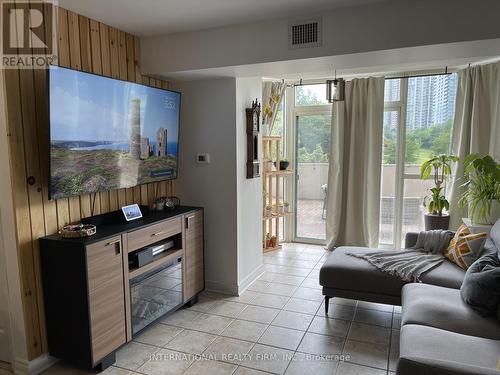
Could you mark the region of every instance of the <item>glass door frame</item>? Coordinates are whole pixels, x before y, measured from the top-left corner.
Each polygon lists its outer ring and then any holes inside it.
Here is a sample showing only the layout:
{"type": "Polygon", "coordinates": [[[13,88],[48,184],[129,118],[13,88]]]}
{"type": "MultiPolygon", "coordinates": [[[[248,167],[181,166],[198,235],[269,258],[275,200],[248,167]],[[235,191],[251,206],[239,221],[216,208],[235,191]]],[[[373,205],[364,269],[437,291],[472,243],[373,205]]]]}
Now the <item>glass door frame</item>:
{"type": "Polygon", "coordinates": [[[384,102],[384,111],[396,111],[398,114],[398,121],[396,135],[396,146],[395,187],[393,233],[393,243],[380,243],[379,248],[399,248],[402,240],[403,213],[404,195],[404,187],[405,179],[420,178],[417,176],[405,173],[406,129],[407,96],[408,94],[408,79],[404,78],[400,80],[400,96],[399,101],[392,101],[384,102]]]}
{"type": "MultiPolygon", "coordinates": [[[[293,178],[289,179],[285,187],[286,197],[290,197],[291,208],[294,213],[292,217],[286,219],[284,224],[285,230],[285,241],[312,244],[325,245],[327,240],[301,237],[297,237],[297,198],[298,190],[297,186],[299,177],[298,172],[297,147],[298,137],[297,117],[307,115],[332,115],[332,104],[309,106],[295,106],[295,87],[288,87],[286,93],[286,102],[285,107],[286,113],[285,120],[285,125],[286,129],[285,134],[285,155],[293,166],[295,171],[293,178]]],[[[307,80],[302,85],[315,84],[325,84],[325,80],[307,80]]],[[[325,96],[326,94],[326,85],[325,87],[325,96]]]]}

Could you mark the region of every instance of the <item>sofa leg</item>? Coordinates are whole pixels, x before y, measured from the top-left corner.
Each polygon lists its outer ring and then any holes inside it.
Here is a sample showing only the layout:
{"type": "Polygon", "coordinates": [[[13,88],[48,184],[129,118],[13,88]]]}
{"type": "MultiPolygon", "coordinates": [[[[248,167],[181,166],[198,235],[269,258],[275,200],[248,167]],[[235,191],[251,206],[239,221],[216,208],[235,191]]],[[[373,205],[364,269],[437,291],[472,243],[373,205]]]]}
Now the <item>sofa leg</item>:
{"type": "Polygon", "coordinates": [[[325,297],[325,315],[328,315],[329,303],[329,301],[330,297],[326,296],[325,297]]]}

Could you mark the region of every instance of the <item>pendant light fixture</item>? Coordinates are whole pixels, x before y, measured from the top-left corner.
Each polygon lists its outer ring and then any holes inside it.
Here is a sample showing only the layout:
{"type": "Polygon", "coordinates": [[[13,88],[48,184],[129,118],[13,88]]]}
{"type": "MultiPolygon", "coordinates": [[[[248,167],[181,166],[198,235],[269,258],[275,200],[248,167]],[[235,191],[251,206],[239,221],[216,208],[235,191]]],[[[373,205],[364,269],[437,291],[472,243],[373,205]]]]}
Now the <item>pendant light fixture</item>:
{"type": "Polygon", "coordinates": [[[336,76],[336,70],[335,73],[335,78],[332,80],[326,80],[326,92],[327,102],[331,103],[339,101],[344,101],[345,93],[345,80],[341,78],[337,79],[336,76]]]}

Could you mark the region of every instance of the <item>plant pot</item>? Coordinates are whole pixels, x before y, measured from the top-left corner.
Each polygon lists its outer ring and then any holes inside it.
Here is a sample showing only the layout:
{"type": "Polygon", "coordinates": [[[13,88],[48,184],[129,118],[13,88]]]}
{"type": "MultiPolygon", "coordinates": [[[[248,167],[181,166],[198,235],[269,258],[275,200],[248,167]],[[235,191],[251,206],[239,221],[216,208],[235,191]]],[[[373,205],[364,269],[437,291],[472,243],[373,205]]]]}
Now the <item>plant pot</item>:
{"type": "MultiPolygon", "coordinates": [[[[279,169],[280,171],[287,170],[287,168],[288,168],[290,164],[289,161],[285,160],[281,160],[279,164],[279,169]]],[[[276,162],[274,162],[275,167],[276,166],[276,162]]]]}
{"type": "Polygon", "coordinates": [[[270,239],[266,239],[265,242],[265,248],[269,248],[271,247],[270,243],[271,241],[270,239]]]}
{"type": "Polygon", "coordinates": [[[436,230],[440,229],[447,230],[449,229],[450,216],[447,214],[443,214],[442,216],[430,214],[426,214],[424,215],[425,225],[425,229],[426,231],[431,230],[436,230]]]}
{"type": "Polygon", "coordinates": [[[270,247],[274,248],[275,246],[276,248],[277,240],[276,236],[272,236],[269,242],[270,242],[270,247]]]}
{"type": "Polygon", "coordinates": [[[470,216],[472,223],[476,224],[487,225],[493,225],[500,217],[500,204],[497,200],[492,200],[491,202],[490,211],[489,215],[485,218],[482,217],[477,213],[480,212],[482,207],[478,206],[476,207],[476,211],[475,213],[470,215],[470,216]]]}

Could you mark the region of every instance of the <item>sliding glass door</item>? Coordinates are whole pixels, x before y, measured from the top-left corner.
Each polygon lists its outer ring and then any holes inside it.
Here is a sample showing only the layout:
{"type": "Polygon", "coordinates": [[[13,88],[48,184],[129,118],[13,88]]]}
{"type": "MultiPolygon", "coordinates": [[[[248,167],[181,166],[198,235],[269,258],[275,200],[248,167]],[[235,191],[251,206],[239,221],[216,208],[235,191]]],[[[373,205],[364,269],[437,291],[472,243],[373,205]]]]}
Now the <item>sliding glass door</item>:
{"type": "Polygon", "coordinates": [[[424,212],[423,200],[432,184],[431,180],[422,181],[419,177],[420,165],[434,155],[449,153],[455,105],[457,74],[399,79],[387,79],[385,87],[385,102],[381,197],[379,242],[382,246],[395,247],[401,246],[407,232],[417,232],[424,229],[424,212]]]}
{"type": "Polygon", "coordinates": [[[331,106],[326,100],[326,87],[324,83],[297,86],[293,90],[293,99],[288,101],[292,106],[291,117],[293,121],[293,140],[289,139],[295,145],[293,152],[294,167],[296,171],[294,185],[291,190],[294,201],[293,205],[295,209],[294,221],[292,226],[293,240],[301,242],[324,243],[326,238],[326,199],[330,143],[331,117],[331,106]]]}

